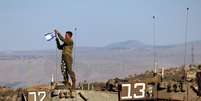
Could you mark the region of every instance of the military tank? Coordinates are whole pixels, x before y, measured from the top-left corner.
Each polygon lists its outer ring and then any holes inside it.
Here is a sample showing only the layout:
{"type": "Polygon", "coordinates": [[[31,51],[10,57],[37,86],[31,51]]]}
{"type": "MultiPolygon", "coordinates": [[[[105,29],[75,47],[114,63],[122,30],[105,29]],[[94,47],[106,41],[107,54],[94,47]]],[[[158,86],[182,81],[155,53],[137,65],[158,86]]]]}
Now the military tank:
{"type": "Polygon", "coordinates": [[[132,77],[127,78],[124,80],[114,79],[112,80],[108,80],[107,85],[110,85],[109,91],[113,91],[118,92],[118,100],[121,101],[201,101],[200,95],[201,96],[200,90],[201,91],[200,87],[201,77],[201,65],[193,66],[189,65],[189,66],[184,68],[183,66],[178,68],[172,68],[165,70],[161,70],[161,72],[155,73],[151,71],[152,72],[147,72],[143,74],[136,75],[132,77]]]}

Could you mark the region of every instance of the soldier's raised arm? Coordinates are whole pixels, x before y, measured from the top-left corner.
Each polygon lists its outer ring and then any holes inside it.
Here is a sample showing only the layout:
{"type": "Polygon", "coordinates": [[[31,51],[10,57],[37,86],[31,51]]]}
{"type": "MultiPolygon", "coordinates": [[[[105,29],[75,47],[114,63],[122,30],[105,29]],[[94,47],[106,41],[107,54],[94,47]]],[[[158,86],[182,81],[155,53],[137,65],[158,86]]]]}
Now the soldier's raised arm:
{"type": "Polygon", "coordinates": [[[65,40],[63,36],[55,29],[56,30],[54,30],[56,34],[57,34],[60,40],[64,42],[65,40]]]}

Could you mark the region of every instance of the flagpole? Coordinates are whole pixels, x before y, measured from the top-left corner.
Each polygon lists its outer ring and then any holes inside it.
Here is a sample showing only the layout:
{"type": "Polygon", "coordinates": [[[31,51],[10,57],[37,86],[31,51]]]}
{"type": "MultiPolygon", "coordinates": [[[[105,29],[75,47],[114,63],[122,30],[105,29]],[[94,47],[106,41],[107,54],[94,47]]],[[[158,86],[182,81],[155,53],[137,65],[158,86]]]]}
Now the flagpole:
{"type": "MultiPolygon", "coordinates": [[[[55,82],[59,81],[58,80],[58,55],[57,46],[55,49],[56,55],[55,60],[56,58],[56,74],[55,78],[56,78],[55,82]]],[[[55,32],[55,34],[55,39],[57,36],[55,32]]]]}

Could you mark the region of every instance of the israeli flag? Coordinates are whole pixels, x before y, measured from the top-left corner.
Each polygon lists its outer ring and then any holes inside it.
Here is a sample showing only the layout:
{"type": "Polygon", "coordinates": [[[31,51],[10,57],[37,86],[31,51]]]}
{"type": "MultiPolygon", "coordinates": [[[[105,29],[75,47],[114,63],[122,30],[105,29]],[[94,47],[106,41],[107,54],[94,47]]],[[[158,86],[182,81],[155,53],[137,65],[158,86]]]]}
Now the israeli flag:
{"type": "Polygon", "coordinates": [[[44,35],[46,40],[46,41],[50,41],[50,40],[54,39],[55,35],[56,34],[52,32],[51,33],[47,33],[44,35]]]}

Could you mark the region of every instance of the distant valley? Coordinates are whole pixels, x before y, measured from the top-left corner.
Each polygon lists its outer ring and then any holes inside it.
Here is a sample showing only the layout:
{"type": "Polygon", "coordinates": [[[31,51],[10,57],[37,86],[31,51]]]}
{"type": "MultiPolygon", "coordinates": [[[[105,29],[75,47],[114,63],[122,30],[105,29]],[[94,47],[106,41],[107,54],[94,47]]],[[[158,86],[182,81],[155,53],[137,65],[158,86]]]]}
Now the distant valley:
{"type": "MultiPolygon", "coordinates": [[[[138,74],[146,71],[147,70],[152,70],[154,62],[153,57],[153,45],[147,45],[138,41],[132,40],[121,42],[111,44],[104,47],[79,47],[75,49],[75,60],[74,69],[77,75],[78,81],[88,80],[89,81],[104,81],[111,78],[118,77],[125,77],[129,75],[138,74]]],[[[20,51],[4,52],[0,52],[0,85],[5,85],[13,87],[20,87],[29,86],[33,84],[44,83],[49,83],[51,79],[51,75],[53,74],[56,80],[63,80],[60,71],[60,59],[61,51],[51,50],[42,50],[40,51],[20,51]]],[[[176,45],[161,46],[157,46],[156,49],[159,67],[169,68],[172,67],[179,66],[183,65],[184,61],[184,44],[174,44],[176,45]]],[[[193,44],[194,62],[196,64],[201,64],[201,41],[195,41],[187,43],[187,63],[190,64],[192,60],[192,46],[193,44]]]]}

